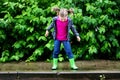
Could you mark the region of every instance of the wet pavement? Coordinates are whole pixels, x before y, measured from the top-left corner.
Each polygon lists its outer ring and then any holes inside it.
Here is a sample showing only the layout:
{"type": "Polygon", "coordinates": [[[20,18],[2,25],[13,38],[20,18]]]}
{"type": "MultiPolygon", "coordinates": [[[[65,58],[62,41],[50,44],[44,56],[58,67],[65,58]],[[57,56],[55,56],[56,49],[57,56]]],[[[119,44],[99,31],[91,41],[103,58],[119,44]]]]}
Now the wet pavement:
{"type": "MultiPolygon", "coordinates": [[[[16,62],[4,63],[0,63],[0,71],[53,71],[51,70],[52,64],[53,63],[42,61],[43,62],[38,61],[40,62],[28,62],[30,63],[22,62],[16,62]]],[[[100,70],[115,71],[120,71],[120,61],[103,60],[92,60],[90,61],[76,61],[76,64],[79,68],[78,72],[79,71],[89,71],[93,70],[92,71],[96,70],[100,70]]],[[[69,64],[69,62],[65,61],[67,62],[59,62],[58,65],[58,71],[69,71],[71,70],[69,64]]]]}

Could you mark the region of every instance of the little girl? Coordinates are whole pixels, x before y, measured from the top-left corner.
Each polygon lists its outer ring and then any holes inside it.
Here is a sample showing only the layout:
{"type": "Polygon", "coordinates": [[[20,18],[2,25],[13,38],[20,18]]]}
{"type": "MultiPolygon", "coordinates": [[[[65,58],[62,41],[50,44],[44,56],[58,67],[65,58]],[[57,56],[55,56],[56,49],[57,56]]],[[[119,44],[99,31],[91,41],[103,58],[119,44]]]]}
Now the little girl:
{"type": "Polygon", "coordinates": [[[72,9],[68,10],[64,8],[61,9],[57,8],[53,8],[53,11],[57,12],[57,16],[53,18],[53,20],[51,24],[47,29],[45,34],[46,38],[49,34],[50,29],[54,28],[54,32],[52,33],[53,35],[54,40],[54,44],[53,59],[53,65],[52,70],[56,70],[58,66],[58,55],[60,51],[60,46],[62,42],[64,47],[67,57],[68,56],[71,68],[71,69],[76,70],[79,68],[75,65],[74,57],[72,52],[71,47],[69,40],[70,40],[69,31],[72,30],[72,31],[75,35],[78,41],[80,41],[79,33],[78,33],[74,27],[72,20],[68,17],[68,13],[72,13],[73,12],[72,9]]]}

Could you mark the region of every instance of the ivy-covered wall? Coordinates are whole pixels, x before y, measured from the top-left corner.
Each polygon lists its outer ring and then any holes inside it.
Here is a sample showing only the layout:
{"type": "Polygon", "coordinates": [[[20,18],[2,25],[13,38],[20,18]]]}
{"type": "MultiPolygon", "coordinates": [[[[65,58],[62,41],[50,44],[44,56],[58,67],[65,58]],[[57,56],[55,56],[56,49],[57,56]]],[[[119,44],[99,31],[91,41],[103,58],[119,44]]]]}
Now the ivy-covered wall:
{"type": "MultiPolygon", "coordinates": [[[[55,13],[51,12],[51,8],[55,6],[69,8],[67,9],[72,8],[74,9],[74,15],[69,15],[72,19],[77,30],[80,34],[81,40],[81,42],[77,42],[77,41],[75,37],[71,32],[71,41],[72,49],[76,59],[80,60],[81,59],[86,59],[84,60],[93,59],[116,59],[114,60],[120,59],[120,13],[119,4],[120,4],[119,0],[59,0],[41,0],[43,1],[35,0],[1,0],[0,5],[0,62],[19,61],[25,61],[27,62],[41,60],[47,60],[47,61],[51,60],[51,56],[53,49],[53,40],[51,36],[47,37],[47,38],[44,36],[45,32],[45,30],[50,24],[52,20],[52,17],[57,15],[55,13]]],[[[61,61],[65,61],[63,60],[67,59],[62,45],[59,57],[60,62],[61,61]]]]}

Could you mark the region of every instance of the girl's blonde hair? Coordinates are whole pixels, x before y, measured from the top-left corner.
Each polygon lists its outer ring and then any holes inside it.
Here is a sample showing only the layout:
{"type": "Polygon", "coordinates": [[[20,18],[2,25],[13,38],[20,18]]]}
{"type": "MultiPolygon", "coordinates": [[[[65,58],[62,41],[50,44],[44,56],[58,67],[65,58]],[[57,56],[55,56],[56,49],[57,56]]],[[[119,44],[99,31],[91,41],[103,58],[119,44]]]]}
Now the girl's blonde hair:
{"type": "Polygon", "coordinates": [[[65,17],[69,14],[73,14],[73,12],[74,12],[72,8],[69,9],[69,10],[65,8],[63,8],[53,7],[52,10],[53,11],[57,13],[57,15],[60,15],[61,17],[65,17]]]}

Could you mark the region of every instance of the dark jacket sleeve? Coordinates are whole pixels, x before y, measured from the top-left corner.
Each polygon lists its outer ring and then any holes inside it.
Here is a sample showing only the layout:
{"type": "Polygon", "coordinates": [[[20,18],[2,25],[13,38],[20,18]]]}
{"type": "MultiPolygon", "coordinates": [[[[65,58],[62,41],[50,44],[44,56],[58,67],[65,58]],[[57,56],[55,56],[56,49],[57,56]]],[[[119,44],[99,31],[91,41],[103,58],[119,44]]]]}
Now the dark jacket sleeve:
{"type": "Polygon", "coordinates": [[[55,21],[56,17],[54,17],[51,24],[50,25],[46,30],[50,31],[55,25],[55,21]]]}
{"type": "Polygon", "coordinates": [[[79,34],[74,26],[73,22],[72,21],[71,19],[71,27],[70,27],[72,32],[73,32],[75,36],[79,36],[79,34]]]}

